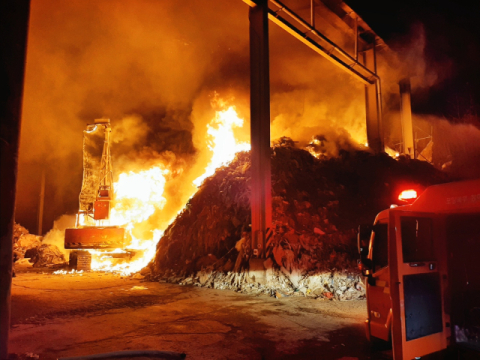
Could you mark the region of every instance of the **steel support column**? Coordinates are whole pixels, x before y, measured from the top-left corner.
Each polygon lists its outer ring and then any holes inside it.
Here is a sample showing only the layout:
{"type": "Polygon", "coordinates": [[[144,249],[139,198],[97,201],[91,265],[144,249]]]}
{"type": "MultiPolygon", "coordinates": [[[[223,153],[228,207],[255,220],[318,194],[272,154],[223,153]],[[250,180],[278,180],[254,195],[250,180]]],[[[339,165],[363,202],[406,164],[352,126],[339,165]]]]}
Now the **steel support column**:
{"type": "Polygon", "coordinates": [[[24,71],[25,65],[26,43],[30,2],[29,0],[16,0],[0,2],[0,139],[0,360],[8,359],[8,344],[10,321],[10,301],[12,274],[12,267],[13,255],[12,242],[17,173],[17,161],[19,140],[24,71]]]}
{"type": "Polygon", "coordinates": [[[403,143],[403,150],[404,154],[408,155],[412,158],[417,158],[417,156],[414,142],[413,127],[412,115],[411,106],[411,90],[410,79],[406,78],[399,82],[401,101],[401,119],[403,143]]]}
{"type": "Polygon", "coordinates": [[[268,29],[268,0],[257,0],[249,9],[250,31],[250,64],[251,92],[250,96],[251,118],[251,199],[252,233],[252,250],[254,257],[264,258],[265,254],[266,232],[270,226],[272,214],[271,205],[271,180],[270,127],[270,100],[269,77],[269,52],[268,29]]]}
{"type": "MultiPolygon", "coordinates": [[[[376,80],[373,84],[366,84],[365,87],[366,109],[366,118],[367,140],[370,148],[377,153],[384,151],[384,141],[383,132],[382,115],[381,92],[381,85],[378,76],[376,80]]],[[[365,67],[376,74],[376,59],[375,44],[373,44],[371,48],[363,52],[363,61],[365,67]]]]}

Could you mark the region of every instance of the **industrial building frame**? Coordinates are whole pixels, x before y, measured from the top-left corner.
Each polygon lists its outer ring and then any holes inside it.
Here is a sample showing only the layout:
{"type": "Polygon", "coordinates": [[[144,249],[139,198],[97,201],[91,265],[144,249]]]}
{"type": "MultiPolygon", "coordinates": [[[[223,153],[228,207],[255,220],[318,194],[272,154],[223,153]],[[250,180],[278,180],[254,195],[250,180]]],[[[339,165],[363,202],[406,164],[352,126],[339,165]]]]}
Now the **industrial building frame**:
{"type": "MultiPolygon", "coordinates": [[[[272,211],[271,200],[270,135],[270,91],[269,68],[268,19],[276,24],[313,50],[345,71],[365,85],[367,137],[370,148],[377,152],[384,151],[382,119],[382,103],[381,82],[376,69],[376,47],[384,45],[363,20],[344,3],[338,0],[310,0],[311,12],[311,24],[308,23],[278,0],[270,0],[272,8],[268,4],[269,0],[242,0],[249,5],[250,62],[251,92],[251,127],[252,191],[251,200],[252,222],[252,247],[256,263],[251,263],[251,268],[262,267],[267,243],[271,232],[272,211]],[[345,18],[353,28],[355,36],[355,55],[351,56],[315,28],[315,7],[326,5],[334,12],[337,11],[350,16],[345,18]],[[284,15],[288,16],[296,25],[287,19],[284,15]]],[[[2,47],[0,53],[0,61],[3,65],[0,71],[1,82],[0,101],[0,195],[0,360],[8,358],[8,344],[10,321],[10,302],[13,256],[12,241],[15,203],[19,140],[29,14],[30,14],[30,0],[18,0],[0,3],[0,39],[2,47]]]]}
{"type": "MultiPolygon", "coordinates": [[[[249,7],[250,61],[251,139],[251,161],[252,181],[251,207],[252,257],[250,267],[261,272],[263,267],[261,261],[265,256],[272,230],[271,178],[270,155],[270,117],[269,42],[268,19],[316,52],[361,82],[365,85],[366,120],[367,140],[370,148],[377,153],[384,151],[384,139],[382,119],[382,103],[381,80],[377,72],[376,47],[385,44],[351,8],[341,1],[331,2],[331,6],[335,6],[352,20],[355,39],[354,56],[352,56],[315,28],[315,7],[328,1],[310,0],[310,24],[303,19],[279,0],[243,0],[249,7]],[[296,25],[284,17],[283,14],[287,15],[296,25]],[[359,30],[363,36],[361,40],[359,30]],[[270,8],[269,3],[274,7],[270,8]]],[[[402,102],[403,107],[408,106],[402,102]]]]}

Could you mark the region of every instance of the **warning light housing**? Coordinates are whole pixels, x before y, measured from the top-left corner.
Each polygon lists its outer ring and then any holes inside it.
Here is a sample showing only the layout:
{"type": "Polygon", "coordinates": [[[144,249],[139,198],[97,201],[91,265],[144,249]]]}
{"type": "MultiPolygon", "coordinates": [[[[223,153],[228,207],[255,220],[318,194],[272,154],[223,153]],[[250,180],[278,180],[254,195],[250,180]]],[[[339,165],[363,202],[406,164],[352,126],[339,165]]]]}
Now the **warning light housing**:
{"type": "Polygon", "coordinates": [[[405,202],[413,202],[418,196],[417,191],[413,189],[410,189],[402,191],[398,197],[398,200],[405,202]]]}

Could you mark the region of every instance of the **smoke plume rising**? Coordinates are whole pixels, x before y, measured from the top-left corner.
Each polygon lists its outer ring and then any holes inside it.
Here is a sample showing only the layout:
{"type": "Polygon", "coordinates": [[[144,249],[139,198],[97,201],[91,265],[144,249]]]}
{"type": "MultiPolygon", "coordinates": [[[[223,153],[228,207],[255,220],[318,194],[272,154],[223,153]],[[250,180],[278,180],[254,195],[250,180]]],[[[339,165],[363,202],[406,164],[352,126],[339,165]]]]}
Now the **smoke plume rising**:
{"type": "MultiPolygon", "coordinates": [[[[17,220],[34,230],[40,172],[45,169],[47,182],[46,193],[45,228],[50,227],[53,219],[64,213],[76,213],[81,182],[82,130],[96,118],[110,118],[112,123],[112,150],[115,176],[122,172],[146,169],[159,164],[170,171],[165,189],[166,202],[161,214],[155,214],[154,221],[164,227],[185,203],[194,190],[192,181],[202,174],[210,155],[206,143],[206,126],[213,118],[218,105],[217,97],[235,107],[247,125],[236,134],[244,141],[249,139],[249,69],[248,6],[239,0],[191,0],[180,5],[178,1],[74,0],[63,2],[52,0],[38,0],[32,3],[28,47],[19,171],[19,189],[17,205],[17,220]]],[[[365,143],[364,89],[362,85],[276,26],[270,25],[272,139],[287,135],[306,145],[313,135],[348,133],[353,142],[365,143]]],[[[352,47],[352,32],[334,39],[342,46],[352,47]]],[[[391,75],[391,84],[398,83],[397,75],[391,75]]],[[[399,91],[393,85],[384,93],[399,91]]]]}

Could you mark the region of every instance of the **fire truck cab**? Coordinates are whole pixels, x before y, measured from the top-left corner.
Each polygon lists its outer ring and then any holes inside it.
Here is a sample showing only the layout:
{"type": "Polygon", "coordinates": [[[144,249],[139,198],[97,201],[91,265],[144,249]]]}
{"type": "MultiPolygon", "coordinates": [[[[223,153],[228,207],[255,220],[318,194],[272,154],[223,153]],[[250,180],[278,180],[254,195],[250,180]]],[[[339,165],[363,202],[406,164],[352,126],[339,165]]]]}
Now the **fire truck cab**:
{"type": "Polygon", "coordinates": [[[365,323],[367,339],[392,340],[394,360],[414,359],[452,347],[468,352],[480,353],[480,179],[432,186],[427,188],[418,198],[408,205],[392,207],[379,213],[372,225],[359,227],[358,244],[362,273],[366,277],[368,318],[365,323]]]}

